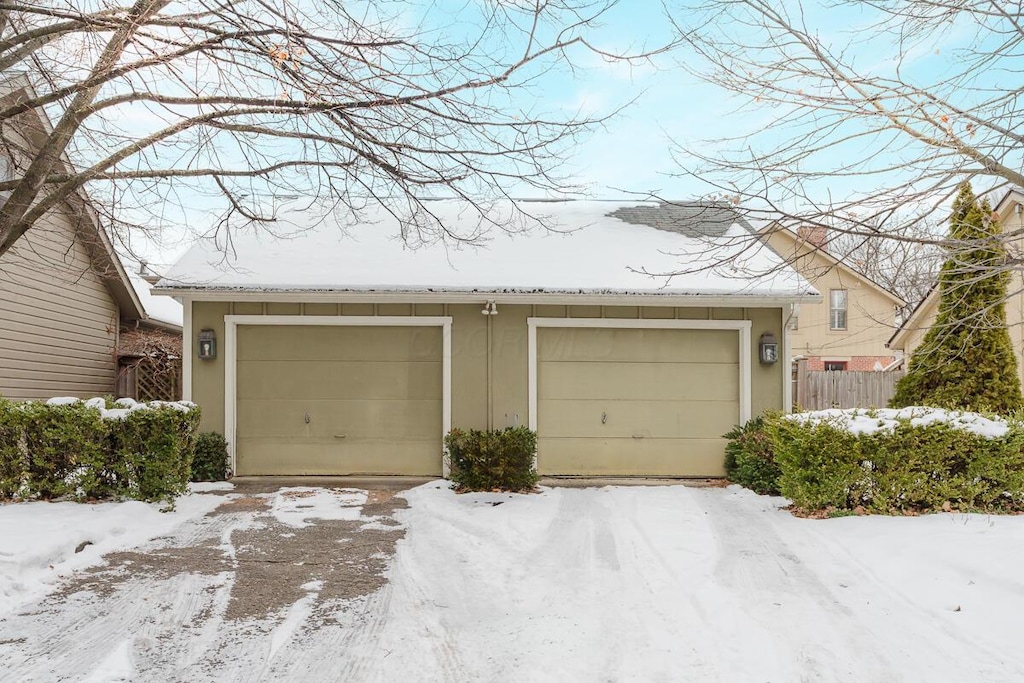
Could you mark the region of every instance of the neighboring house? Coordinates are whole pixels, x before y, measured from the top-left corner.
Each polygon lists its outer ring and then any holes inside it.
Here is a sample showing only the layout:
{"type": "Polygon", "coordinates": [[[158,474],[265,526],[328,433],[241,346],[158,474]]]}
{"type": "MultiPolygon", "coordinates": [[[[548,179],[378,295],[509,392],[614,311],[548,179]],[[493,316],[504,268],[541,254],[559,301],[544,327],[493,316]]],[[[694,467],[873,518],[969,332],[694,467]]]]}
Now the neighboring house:
{"type": "MultiPolygon", "coordinates": [[[[62,395],[86,397],[113,393],[117,367],[118,336],[121,324],[146,318],[143,307],[107,237],[85,199],[77,194],[39,221],[0,260],[0,396],[16,399],[36,399],[62,395]]],[[[21,150],[37,148],[50,131],[49,121],[36,111],[21,116],[17,126],[8,126],[0,143],[0,171],[9,178],[27,163],[21,150]]],[[[0,101],[9,102],[26,95],[29,84],[19,78],[0,83],[0,101]]],[[[0,203],[7,197],[0,193],[0,203]]]]}
{"type": "MultiPolygon", "coordinates": [[[[908,359],[936,320],[940,295],[936,285],[920,304],[915,308],[902,325],[892,336],[888,344],[891,349],[908,359]]],[[[1005,304],[1008,329],[1018,362],[1018,371],[1024,383],[1024,294],[1024,274],[1018,269],[1014,269],[1008,288],[1008,299],[1005,304]]],[[[1018,259],[1024,242],[1024,190],[1015,189],[1007,192],[993,209],[998,216],[1003,232],[1016,235],[1008,246],[1012,253],[1012,257],[1018,259]]]]}
{"type": "MultiPolygon", "coordinates": [[[[164,335],[176,338],[180,358],[181,314],[175,323],[172,299],[148,297],[148,284],[138,292],[84,195],[74,195],[36,224],[0,260],[0,396],[13,399],[41,399],[56,396],[90,397],[115,393],[120,357],[140,330],[158,330],[164,335]],[[157,313],[151,318],[146,312],[151,305],[157,313]]],[[[0,174],[9,179],[27,165],[26,150],[38,148],[51,130],[49,120],[37,110],[19,117],[17,124],[6,127],[0,145],[0,174]]],[[[31,92],[28,82],[22,76],[0,81],[0,101],[11,102],[31,92]]],[[[0,193],[0,203],[6,200],[6,193],[0,193]]]]}
{"type": "MultiPolygon", "coordinates": [[[[185,396],[203,407],[203,428],[226,434],[236,475],[361,474],[441,475],[443,434],[451,428],[502,428],[523,423],[539,432],[538,469],[544,475],[722,476],[724,433],[764,410],[789,408],[791,385],[787,363],[759,363],[760,340],[777,357],[786,344],[784,322],[792,304],[820,299],[814,289],[763,246],[743,261],[768,278],[745,272],[731,259],[751,241],[738,215],[719,207],[632,202],[519,202],[526,215],[543,218],[557,233],[538,229],[510,235],[497,229],[484,247],[436,244],[413,250],[402,244],[398,222],[384,211],[343,227],[283,211],[275,231],[292,222],[296,236],[283,240],[236,231],[227,256],[208,240],[196,244],[154,289],[184,299],[185,396]],[[687,272],[668,279],[640,273],[687,272]],[[721,268],[712,267],[710,252],[726,261],[721,268]]],[[[487,223],[472,205],[440,200],[429,207],[447,228],[464,235],[487,223]]],[[[510,216],[510,206],[501,204],[488,217],[510,216]]]]}
{"type": "Polygon", "coordinates": [[[772,222],[758,232],[772,249],[791,265],[823,295],[824,305],[802,306],[795,309],[789,323],[793,360],[807,360],[807,370],[873,371],[888,368],[897,358],[885,345],[897,326],[897,314],[907,304],[902,299],[829,253],[825,228],[801,229],[795,232],[772,222]]]}

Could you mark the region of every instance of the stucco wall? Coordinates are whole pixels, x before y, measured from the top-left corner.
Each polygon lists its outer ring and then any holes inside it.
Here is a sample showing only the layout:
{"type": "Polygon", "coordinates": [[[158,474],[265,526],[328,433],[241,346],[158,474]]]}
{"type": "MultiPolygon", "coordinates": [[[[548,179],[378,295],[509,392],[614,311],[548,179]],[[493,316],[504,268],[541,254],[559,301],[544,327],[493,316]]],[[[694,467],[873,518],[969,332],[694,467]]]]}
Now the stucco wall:
{"type": "MultiPolygon", "coordinates": [[[[204,328],[214,329],[219,341],[224,342],[224,315],[415,315],[452,317],[452,425],[465,428],[500,428],[510,425],[528,423],[528,317],[618,318],[748,319],[752,320],[751,339],[751,406],[753,415],[783,407],[784,362],[763,367],[757,361],[757,341],[763,332],[771,332],[782,342],[782,309],[635,307],[498,305],[499,315],[481,316],[481,304],[428,304],[268,303],[266,302],[192,302],[192,336],[204,328]]],[[[224,355],[222,349],[216,360],[199,360],[192,344],[192,399],[203,408],[203,430],[224,431],[224,355]]]]}

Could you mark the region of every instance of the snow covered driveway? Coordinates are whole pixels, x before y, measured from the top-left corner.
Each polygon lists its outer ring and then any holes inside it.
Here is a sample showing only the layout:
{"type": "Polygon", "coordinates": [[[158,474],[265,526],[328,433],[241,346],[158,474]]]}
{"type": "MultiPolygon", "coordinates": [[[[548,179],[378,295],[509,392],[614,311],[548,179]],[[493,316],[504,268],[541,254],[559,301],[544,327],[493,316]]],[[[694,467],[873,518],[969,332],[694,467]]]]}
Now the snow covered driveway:
{"type": "Polygon", "coordinates": [[[260,506],[243,496],[138,552],[110,557],[107,569],[79,575],[58,593],[0,619],[0,678],[13,680],[174,681],[1007,681],[1024,679],[1024,650],[1019,645],[1020,614],[1024,613],[1024,518],[947,514],[916,518],[797,519],[777,509],[778,501],[737,489],[661,488],[547,489],[536,495],[476,494],[456,496],[440,481],[407,491],[408,508],[351,491],[334,507],[326,491],[264,497],[260,506]]]}

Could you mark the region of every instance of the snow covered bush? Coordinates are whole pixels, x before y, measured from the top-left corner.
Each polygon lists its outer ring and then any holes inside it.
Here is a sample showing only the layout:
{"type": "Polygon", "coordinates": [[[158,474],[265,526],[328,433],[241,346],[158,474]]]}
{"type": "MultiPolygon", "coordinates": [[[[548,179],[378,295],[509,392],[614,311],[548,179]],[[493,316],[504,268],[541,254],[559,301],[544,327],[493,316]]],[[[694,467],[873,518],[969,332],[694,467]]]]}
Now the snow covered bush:
{"type": "Polygon", "coordinates": [[[45,402],[13,402],[0,399],[0,498],[51,498],[69,497],[84,499],[119,497],[149,500],[167,499],[185,490],[189,478],[194,436],[199,422],[199,409],[193,404],[152,402],[144,405],[125,398],[113,403],[100,397],[84,401],[71,397],[51,399],[45,402]]]}
{"type": "Polygon", "coordinates": [[[770,413],[750,420],[744,426],[738,426],[723,436],[729,440],[725,449],[725,470],[730,480],[760,494],[779,495],[780,470],[775,458],[771,438],[767,429],[767,424],[782,417],[777,413],[770,413]]]}
{"type": "Polygon", "coordinates": [[[215,432],[207,432],[197,435],[191,469],[191,480],[195,482],[206,481],[223,481],[226,477],[228,469],[228,462],[227,443],[223,435],[215,432]]]}
{"type": "Polygon", "coordinates": [[[521,426],[502,430],[481,431],[453,429],[445,437],[445,455],[450,467],[450,477],[458,489],[464,491],[488,491],[493,490],[524,491],[532,489],[536,485],[537,477],[534,458],[537,444],[536,432],[521,426]]]}
{"type": "Polygon", "coordinates": [[[843,510],[863,509],[883,513],[948,509],[980,511],[1024,511],[1024,422],[985,417],[980,414],[910,406],[899,410],[829,410],[789,415],[768,425],[780,471],[780,491],[798,507],[809,510],[832,508],[843,510]]]}

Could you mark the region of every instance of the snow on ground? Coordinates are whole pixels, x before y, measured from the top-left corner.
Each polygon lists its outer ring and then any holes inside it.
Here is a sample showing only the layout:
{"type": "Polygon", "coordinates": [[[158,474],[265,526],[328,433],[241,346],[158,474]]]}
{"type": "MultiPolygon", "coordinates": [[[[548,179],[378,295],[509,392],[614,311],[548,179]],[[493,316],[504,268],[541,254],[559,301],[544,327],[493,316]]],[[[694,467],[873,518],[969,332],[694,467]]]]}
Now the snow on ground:
{"type": "Polygon", "coordinates": [[[177,498],[173,511],[163,512],[164,504],[152,504],[136,501],[83,504],[71,502],[31,502],[0,504],[0,605],[0,617],[24,603],[48,593],[60,579],[77,570],[101,563],[103,554],[135,547],[205,515],[225,500],[224,496],[200,494],[201,489],[214,490],[207,485],[193,485],[193,493],[177,498]]]}
{"type": "Polygon", "coordinates": [[[364,680],[565,680],[886,681],[999,681],[1024,679],[1024,657],[1017,628],[1024,605],[1019,573],[1024,557],[1024,518],[947,514],[916,518],[860,517],[817,521],[796,518],[777,508],[781,502],[738,489],[649,488],[551,489],[539,495],[457,494],[435,484],[408,492],[411,507],[400,515],[408,528],[390,571],[392,593],[378,633],[357,656],[373,662],[364,680]]]}
{"type": "MultiPolygon", "coordinates": [[[[388,584],[358,598],[326,600],[323,581],[304,582],[286,606],[260,618],[230,619],[226,609],[238,567],[207,575],[183,569],[178,575],[129,577],[112,595],[77,593],[59,602],[0,619],[0,650],[23,680],[56,680],[69,669],[98,681],[542,681],[1024,681],[1024,656],[1017,627],[1024,607],[1020,568],[1024,562],[1024,517],[947,514],[908,518],[852,517],[827,520],[800,519],[780,509],[783,499],[758,496],[739,488],[629,487],[543,489],[539,494],[454,494],[443,481],[406,491],[409,508],[395,512],[405,531],[387,570],[388,584]]],[[[316,533],[318,514],[332,515],[360,508],[359,493],[303,488],[270,495],[271,509],[246,507],[192,522],[174,532],[183,539],[224,538],[293,506],[283,522],[304,524],[295,533],[316,533]]],[[[352,544],[337,544],[337,564],[349,561],[344,548],[359,544],[358,535],[352,544]]],[[[287,571],[288,563],[272,562],[258,571],[287,571]]],[[[257,586],[273,590],[273,573],[257,586]]]]}
{"type": "Polygon", "coordinates": [[[290,487],[280,489],[273,497],[271,513],[278,522],[294,527],[303,528],[311,525],[313,519],[330,520],[358,520],[361,515],[361,506],[365,504],[367,499],[366,491],[355,489],[327,489],[312,487],[290,487]]]}

